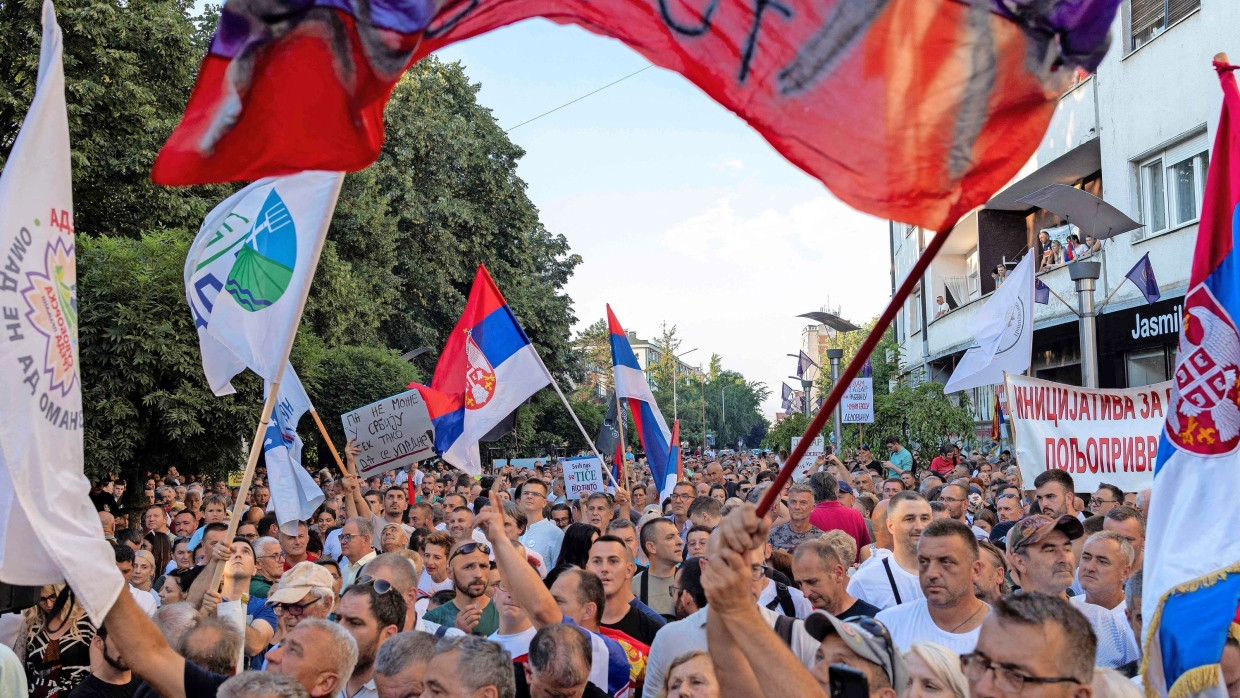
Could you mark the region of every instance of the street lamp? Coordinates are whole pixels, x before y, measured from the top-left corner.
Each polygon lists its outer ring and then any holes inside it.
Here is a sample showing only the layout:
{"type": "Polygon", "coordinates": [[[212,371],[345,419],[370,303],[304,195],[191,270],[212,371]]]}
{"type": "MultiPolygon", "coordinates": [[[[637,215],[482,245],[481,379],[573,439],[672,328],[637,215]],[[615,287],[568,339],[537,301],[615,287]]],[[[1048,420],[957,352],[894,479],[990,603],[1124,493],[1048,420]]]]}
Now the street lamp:
{"type": "Polygon", "coordinates": [[[697,348],[693,348],[673,357],[673,391],[674,413],[674,420],[678,419],[678,411],[677,388],[678,380],[677,373],[680,358],[685,356],[697,350],[697,348]]]}
{"type": "Polygon", "coordinates": [[[800,381],[803,389],[803,398],[804,402],[803,407],[803,413],[807,418],[811,417],[810,398],[810,390],[813,384],[814,383],[803,376],[789,376],[789,378],[800,381]]]}
{"type": "MultiPolygon", "coordinates": [[[[797,316],[809,319],[833,329],[836,333],[841,334],[856,331],[861,328],[833,313],[822,311],[814,311],[797,316]]],[[[828,349],[827,354],[831,364],[833,390],[838,382],[840,360],[843,353],[841,349],[828,349]]],[[[837,404],[833,414],[834,442],[837,448],[841,444],[842,415],[840,406],[837,404]]],[[[809,416],[808,403],[805,415],[809,416]]]]}

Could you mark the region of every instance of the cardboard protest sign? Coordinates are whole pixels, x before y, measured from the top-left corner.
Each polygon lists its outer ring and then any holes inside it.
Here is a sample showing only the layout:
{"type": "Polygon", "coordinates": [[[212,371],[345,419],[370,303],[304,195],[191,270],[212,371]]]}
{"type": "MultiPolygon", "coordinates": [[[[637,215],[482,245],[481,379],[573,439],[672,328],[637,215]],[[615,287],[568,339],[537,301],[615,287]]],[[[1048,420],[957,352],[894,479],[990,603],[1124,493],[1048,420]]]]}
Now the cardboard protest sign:
{"type": "Polygon", "coordinates": [[[841,423],[847,424],[860,423],[874,423],[874,406],[873,377],[856,377],[849,385],[849,387],[840,403],[841,417],[841,423]]]}
{"type": "Polygon", "coordinates": [[[587,497],[596,492],[605,492],[605,485],[601,462],[596,456],[586,456],[588,457],[570,458],[563,461],[566,497],[570,500],[575,500],[587,497]]]}
{"type": "Polygon", "coordinates": [[[434,455],[434,430],[426,404],[418,391],[414,389],[375,402],[340,416],[348,439],[356,438],[361,451],[357,458],[358,475],[364,477],[411,465],[434,455]]]}
{"type": "MultiPolygon", "coordinates": [[[[817,457],[821,456],[825,451],[825,441],[823,436],[820,435],[815,438],[797,466],[793,475],[793,480],[799,483],[808,477],[809,471],[817,457]]],[[[791,442],[791,449],[795,449],[803,437],[792,437],[791,442]]]]}
{"type": "Polygon", "coordinates": [[[1040,473],[1050,469],[1064,470],[1071,475],[1077,492],[1093,492],[1103,482],[1115,485],[1125,492],[1137,492],[1151,486],[1157,454],[1159,437],[1165,424],[1172,382],[1127,389],[1090,389],[1008,374],[1006,390],[1015,437],[1015,451],[1024,481],[1028,487],[1040,473]]]}

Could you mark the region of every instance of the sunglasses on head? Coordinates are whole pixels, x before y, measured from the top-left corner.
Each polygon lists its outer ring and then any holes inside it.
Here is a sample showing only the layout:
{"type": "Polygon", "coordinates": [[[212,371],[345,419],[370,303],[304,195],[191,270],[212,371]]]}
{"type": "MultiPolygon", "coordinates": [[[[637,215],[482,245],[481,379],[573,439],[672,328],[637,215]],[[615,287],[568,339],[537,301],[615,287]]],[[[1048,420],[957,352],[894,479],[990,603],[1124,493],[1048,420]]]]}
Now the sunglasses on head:
{"type": "Polygon", "coordinates": [[[449,558],[449,562],[457,556],[470,554],[478,551],[489,556],[491,553],[491,549],[487,544],[479,542],[470,542],[462,545],[452,552],[449,558]]]}
{"type": "Polygon", "coordinates": [[[392,591],[393,587],[387,580],[373,577],[369,575],[361,575],[356,579],[355,586],[373,585],[376,592],[381,595],[392,591]]]}

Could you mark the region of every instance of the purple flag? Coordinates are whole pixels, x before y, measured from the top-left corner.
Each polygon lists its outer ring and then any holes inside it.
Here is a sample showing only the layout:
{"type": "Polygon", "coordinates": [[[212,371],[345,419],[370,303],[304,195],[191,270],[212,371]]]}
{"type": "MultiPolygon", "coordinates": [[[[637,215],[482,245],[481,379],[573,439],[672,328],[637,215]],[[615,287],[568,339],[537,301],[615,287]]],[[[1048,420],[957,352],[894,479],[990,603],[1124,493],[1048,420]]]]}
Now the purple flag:
{"type": "Polygon", "coordinates": [[[803,351],[799,351],[799,355],[796,373],[798,377],[804,379],[807,370],[812,366],[817,367],[817,364],[803,351]]]}
{"type": "Polygon", "coordinates": [[[1049,304],[1050,290],[1040,279],[1035,279],[1035,286],[1034,299],[1035,303],[1047,305],[1049,304]]]}
{"type": "Polygon", "coordinates": [[[1159,300],[1161,295],[1149,257],[1148,251],[1126,275],[1142,293],[1148,304],[1159,300]]]}

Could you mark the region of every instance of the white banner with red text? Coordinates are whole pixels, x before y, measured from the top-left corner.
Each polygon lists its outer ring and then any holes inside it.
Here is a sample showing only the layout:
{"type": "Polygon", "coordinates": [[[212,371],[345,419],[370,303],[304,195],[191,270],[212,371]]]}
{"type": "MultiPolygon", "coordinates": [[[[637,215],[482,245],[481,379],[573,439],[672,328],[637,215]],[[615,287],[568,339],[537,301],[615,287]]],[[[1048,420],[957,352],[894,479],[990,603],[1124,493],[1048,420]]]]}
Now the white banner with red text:
{"type": "Polygon", "coordinates": [[[1151,486],[1160,433],[1165,423],[1172,382],[1127,389],[1088,389],[1008,373],[1006,377],[1007,402],[1015,439],[1015,454],[1028,490],[1039,474],[1050,469],[1064,470],[1072,475],[1077,493],[1091,493],[1102,483],[1115,485],[1125,492],[1137,492],[1151,486]]]}

